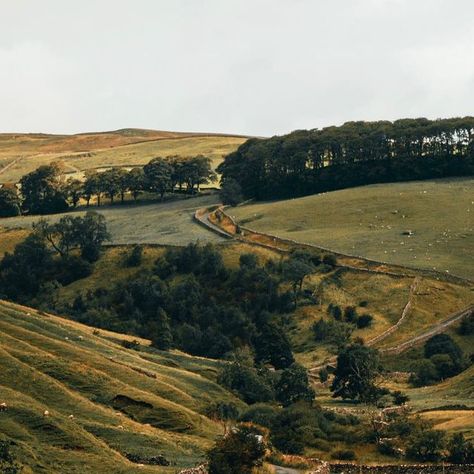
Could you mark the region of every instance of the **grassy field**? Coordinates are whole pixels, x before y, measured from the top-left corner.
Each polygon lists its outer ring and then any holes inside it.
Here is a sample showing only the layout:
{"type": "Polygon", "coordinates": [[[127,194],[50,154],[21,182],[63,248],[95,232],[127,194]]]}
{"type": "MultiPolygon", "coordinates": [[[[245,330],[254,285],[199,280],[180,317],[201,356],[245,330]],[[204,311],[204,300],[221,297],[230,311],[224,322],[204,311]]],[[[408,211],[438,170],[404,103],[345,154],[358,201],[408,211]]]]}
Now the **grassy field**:
{"type": "MultiPolygon", "coordinates": [[[[203,243],[208,242],[218,243],[225,239],[193,222],[193,215],[196,209],[218,203],[220,199],[215,195],[210,195],[189,199],[181,199],[162,203],[156,202],[123,205],[119,204],[111,206],[93,207],[89,209],[100,212],[107,218],[107,225],[112,237],[111,244],[142,244],[185,245],[191,242],[199,241],[203,243]]],[[[39,220],[40,216],[21,216],[12,218],[5,218],[0,220],[0,253],[3,247],[10,248],[12,240],[18,235],[14,230],[31,228],[31,224],[39,220]]],[[[46,216],[47,220],[53,222],[58,220],[64,215],[81,215],[85,212],[84,208],[80,210],[61,214],[46,216]]]]}
{"type": "Polygon", "coordinates": [[[192,465],[202,457],[204,451],[222,429],[202,414],[214,399],[236,400],[213,381],[218,367],[217,363],[175,352],[166,353],[150,350],[143,339],[140,351],[123,348],[118,342],[129,337],[103,331],[93,334],[92,328],[60,318],[0,301],[0,399],[8,405],[7,411],[0,413],[0,431],[2,435],[16,441],[14,452],[20,461],[30,467],[23,472],[43,473],[86,472],[103,473],[176,472],[177,466],[192,465]],[[128,453],[148,457],[161,454],[175,464],[171,469],[133,464],[124,457],[128,453]],[[51,412],[49,417],[42,416],[45,410],[51,412]]]}
{"type": "Polygon", "coordinates": [[[0,182],[16,182],[25,174],[44,164],[59,161],[63,163],[65,172],[79,178],[84,170],[96,168],[106,168],[112,166],[133,166],[146,164],[151,159],[158,156],[178,155],[184,157],[202,154],[210,158],[215,168],[222,160],[223,156],[233,151],[247,139],[244,137],[213,134],[200,134],[127,129],[113,132],[74,135],[0,134],[0,182]]]}
{"type": "Polygon", "coordinates": [[[253,229],[302,242],[318,245],[337,251],[391,263],[426,269],[432,269],[474,279],[474,179],[454,179],[374,185],[344,190],[285,201],[252,204],[236,208],[229,211],[243,225],[253,229]],[[404,235],[410,231],[413,235],[404,235]]]}

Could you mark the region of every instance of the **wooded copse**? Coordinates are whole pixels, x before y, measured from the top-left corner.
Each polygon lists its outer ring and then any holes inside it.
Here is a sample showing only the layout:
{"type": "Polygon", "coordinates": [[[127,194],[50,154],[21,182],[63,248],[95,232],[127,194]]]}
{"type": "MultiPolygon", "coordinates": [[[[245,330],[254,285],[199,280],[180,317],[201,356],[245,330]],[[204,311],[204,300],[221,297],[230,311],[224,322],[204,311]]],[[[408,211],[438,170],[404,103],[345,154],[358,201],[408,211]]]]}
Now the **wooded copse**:
{"type": "Polygon", "coordinates": [[[470,175],[474,175],[474,117],[431,120],[425,118],[370,122],[348,122],[339,127],[333,126],[321,129],[299,130],[286,135],[263,139],[253,138],[244,143],[234,152],[228,155],[218,168],[218,172],[222,174],[222,183],[239,183],[244,198],[268,199],[289,198],[367,184],[470,175]]]}
{"type": "Polygon", "coordinates": [[[144,192],[158,194],[163,200],[165,193],[180,192],[190,194],[198,193],[200,185],[216,181],[216,175],[212,169],[210,159],[201,155],[189,158],[174,156],[164,158],[156,157],[143,167],[137,167],[130,169],[115,167],[102,171],[87,171],[84,181],[72,178],[68,179],[62,172],[60,164],[56,163],[41,166],[34,171],[22,177],[18,186],[11,185],[0,188],[0,218],[22,214],[45,214],[66,211],[69,206],[76,207],[83,198],[88,207],[92,199],[100,206],[104,197],[112,203],[117,196],[123,204],[127,193],[135,200],[144,192]]]}

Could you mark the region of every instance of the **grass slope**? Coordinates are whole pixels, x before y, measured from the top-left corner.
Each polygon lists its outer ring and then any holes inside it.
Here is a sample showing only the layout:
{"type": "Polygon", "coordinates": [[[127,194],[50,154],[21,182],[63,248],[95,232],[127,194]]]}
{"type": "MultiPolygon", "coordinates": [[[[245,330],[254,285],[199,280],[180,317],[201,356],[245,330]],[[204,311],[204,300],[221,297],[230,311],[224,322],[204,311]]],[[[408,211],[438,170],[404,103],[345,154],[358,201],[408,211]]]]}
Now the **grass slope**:
{"type": "Polygon", "coordinates": [[[0,433],[16,443],[14,450],[19,460],[35,473],[55,473],[92,472],[97,473],[174,472],[177,468],[141,467],[128,461],[124,456],[126,452],[150,457],[161,453],[178,466],[192,465],[198,460],[220,430],[218,426],[202,415],[207,405],[216,399],[234,399],[213,381],[218,363],[177,353],[165,353],[153,351],[143,346],[140,351],[125,349],[118,342],[129,337],[102,331],[96,336],[90,327],[5,302],[0,302],[0,399],[8,404],[8,410],[0,414],[0,433]],[[51,415],[44,418],[43,411],[48,410],[51,415]]]}
{"type": "Polygon", "coordinates": [[[216,167],[222,160],[223,156],[233,151],[246,140],[246,137],[228,135],[184,133],[134,129],[126,129],[111,132],[70,135],[17,134],[0,134],[0,182],[16,182],[25,174],[42,165],[60,160],[64,165],[65,172],[80,178],[84,170],[112,166],[133,166],[146,164],[151,159],[157,156],[179,155],[184,157],[202,154],[209,157],[216,167]]]}
{"type": "Polygon", "coordinates": [[[286,201],[260,203],[234,208],[231,212],[241,224],[256,230],[354,255],[358,255],[385,262],[448,272],[474,280],[474,178],[416,182],[381,184],[343,190],[286,201]],[[407,231],[413,231],[413,235],[402,235],[407,231]]]}
{"type": "MultiPolygon", "coordinates": [[[[194,212],[201,207],[209,206],[219,203],[219,198],[215,195],[208,195],[190,199],[180,199],[162,203],[154,202],[122,205],[118,203],[112,206],[93,207],[89,209],[100,212],[107,218],[107,225],[112,237],[111,244],[135,244],[139,243],[173,245],[184,245],[195,241],[216,243],[225,240],[216,234],[195,223],[193,219],[194,212]]],[[[18,242],[17,238],[23,237],[19,229],[30,229],[33,222],[39,221],[40,216],[22,216],[18,217],[0,219],[0,252],[11,249],[14,242],[18,242]]],[[[85,211],[85,207],[80,210],[69,212],[65,214],[50,215],[45,217],[48,221],[55,222],[65,215],[82,215],[85,211]]]]}

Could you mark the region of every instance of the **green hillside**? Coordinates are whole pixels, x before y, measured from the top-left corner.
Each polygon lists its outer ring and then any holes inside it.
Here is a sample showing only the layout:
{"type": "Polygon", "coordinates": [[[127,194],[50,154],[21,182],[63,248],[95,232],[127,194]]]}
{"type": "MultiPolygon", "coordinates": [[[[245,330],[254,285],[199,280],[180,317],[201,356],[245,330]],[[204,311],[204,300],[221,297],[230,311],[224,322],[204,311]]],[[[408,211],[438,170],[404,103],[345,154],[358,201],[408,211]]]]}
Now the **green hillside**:
{"type": "Polygon", "coordinates": [[[232,209],[229,213],[235,216],[240,224],[249,228],[302,242],[313,244],[352,255],[367,257],[379,261],[425,269],[432,269],[474,279],[474,178],[465,178],[373,185],[320,194],[291,200],[252,204],[232,209]]]}
{"type": "MultiPolygon", "coordinates": [[[[222,238],[200,226],[193,221],[193,214],[198,208],[219,204],[219,197],[215,195],[206,195],[195,198],[189,199],[181,199],[163,203],[153,202],[135,204],[94,207],[89,208],[104,215],[111,235],[111,244],[131,244],[140,243],[172,245],[185,245],[192,241],[209,242],[221,242],[222,238]]],[[[20,216],[0,219],[0,239],[6,242],[0,242],[0,254],[3,246],[7,250],[11,250],[13,241],[18,242],[17,238],[25,237],[19,229],[29,229],[33,223],[38,221],[42,216],[20,216]]],[[[84,207],[79,210],[62,214],[49,215],[44,218],[51,222],[55,222],[65,215],[84,215],[87,209],[84,207]]]]}
{"type": "Polygon", "coordinates": [[[91,473],[176,472],[176,466],[192,465],[202,457],[204,449],[208,447],[221,428],[202,414],[210,403],[218,399],[232,399],[230,395],[213,381],[218,363],[177,353],[160,353],[147,348],[147,341],[141,340],[139,350],[126,349],[120,345],[121,340],[131,338],[103,331],[99,333],[92,328],[53,316],[5,302],[0,302],[0,402],[6,402],[8,409],[0,413],[0,431],[3,437],[15,441],[13,452],[20,462],[30,467],[24,472],[45,473],[91,473]],[[138,455],[142,458],[162,455],[172,463],[173,467],[139,466],[127,460],[126,454],[138,455]],[[50,416],[43,416],[46,409],[50,416]]]}

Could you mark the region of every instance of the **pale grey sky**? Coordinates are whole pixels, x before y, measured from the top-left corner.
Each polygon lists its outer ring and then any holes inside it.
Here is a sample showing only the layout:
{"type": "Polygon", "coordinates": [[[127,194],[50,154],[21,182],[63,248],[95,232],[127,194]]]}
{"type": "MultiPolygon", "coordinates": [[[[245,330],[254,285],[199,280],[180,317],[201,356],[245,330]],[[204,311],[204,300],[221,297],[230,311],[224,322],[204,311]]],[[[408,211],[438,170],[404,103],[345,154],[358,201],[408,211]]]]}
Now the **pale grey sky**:
{"type": "Polygon", "coordinates": [[[299,128],[313,128],[355,120],[391,119],[424,116],[432,118],[474,114],[474,1],[470,0],[0,0],[0,131],[73,133],[135,127],[169,130],[229,132],[256,135],[280,134],[299,128]]]}

